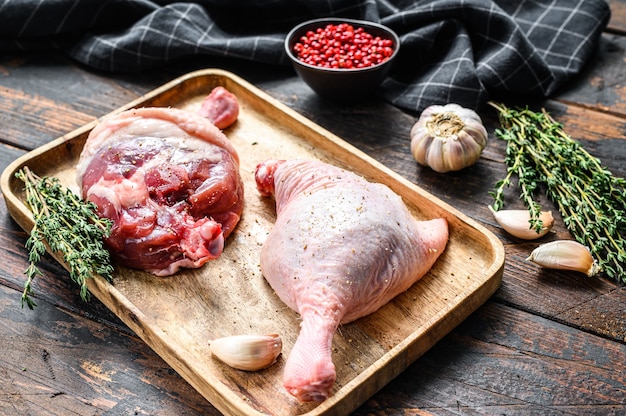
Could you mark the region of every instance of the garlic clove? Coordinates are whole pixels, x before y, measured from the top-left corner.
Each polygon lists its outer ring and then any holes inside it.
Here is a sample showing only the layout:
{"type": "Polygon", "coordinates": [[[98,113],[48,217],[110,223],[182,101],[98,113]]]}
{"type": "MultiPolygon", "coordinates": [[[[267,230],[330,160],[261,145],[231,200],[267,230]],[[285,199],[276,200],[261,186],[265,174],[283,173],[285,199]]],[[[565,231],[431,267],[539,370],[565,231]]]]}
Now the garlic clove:
{"type": "Polygon", "coordinates": [[[210,350],[213,355],[228,365],[234,368],[247,371],[256,371],[267,367],[274,363],[282,350],[282,338],[277,334],[271,334],[269,335],[239,335],[223,337],[210,341],[210,350]]]}
{"type": "Polygon", "coordinates": [[[593,258],[588,248],[581,244],[573,240],[559,240],[541,245],[532,251],[530,255],[526,260],[531,261],[543,267],[554,269],[578,271],[584,273],[590,278],[600,271],[600,267],[593,258]]]}
{"type": "Polygon", "coordinates": [[[442,173],[449,171],[448,167],[446,145],[441,143],[445,143],[445,139],[437,136],[430,139],[424,139],[424,143],[429,143],[430,141],[430,146],[425,149],[424,153],[426,161],[426,165],[432,169],[437,172],[442,173]]]}
{"type": "Polygon", "coordinates": [[[552,228],[554,224],[554,219],[550,210],[541,212],[539,218],[543,224],[542,228],[539,233],[534,229],[530,227],[530,213],[526,210],[505,210],[495,211],[490,205],[489,208],[498,224],[506,231],[510,234],[520,239],[531,240],[539,238],[547,234],[552,228]]]}
{"type": "Polygon", "coordinates": [[[422,164],[427,163],[424,161],[429,160],[428,153],[430,148],[432,144],[436,139],[433,137],[427,134],[427,129],[424,127],[417,124],[413,127],[411,134],[413,138],[415,136],[424,137],[420,140],[412,140],[410,145],[411,151],[415,159],[422,162],[422,164]]]}

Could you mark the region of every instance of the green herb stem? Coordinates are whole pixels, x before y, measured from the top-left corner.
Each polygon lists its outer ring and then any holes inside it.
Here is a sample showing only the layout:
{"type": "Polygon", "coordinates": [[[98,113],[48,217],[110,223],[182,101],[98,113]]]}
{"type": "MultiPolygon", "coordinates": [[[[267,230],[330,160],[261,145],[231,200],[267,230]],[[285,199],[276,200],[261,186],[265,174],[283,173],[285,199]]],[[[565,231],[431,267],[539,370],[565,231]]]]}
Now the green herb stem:
{"type": "Polygon", "coordinates": [[[521,199],[528,208],[531,218],[531,226],[538,228],[540,207],[533,198],[539,187],[544,187],[546,194],[556,205],[564,220],[565,225],[577,241],[587,246],[603,272],[610,277],[626,284],[626,180],[614,176],[600,161],[585,150],[581,144],[572,139],[545,109],[539,112],[518,108],[513,109],[499,103],[489,102],[498,112],[501,128],[495,130],[496,137],[507,142],[506,157],[507,175],[495,184],[495,190],[490,192],[494,199],[493,208],[497,211],[503,207],[505,188],[509,187],[513,177],[517,176],[521,199]]]}
{"type": "Polygon", "coordinates": [[[95,204],[81,199],[69,189],[63,187],[57,178],[40,177],[33,173],[27,166],[16,173],[16,177],[24,182],[27,204],[33,214],[34,224],[25,246],[29,251],[29,265],[25,272],[27,277],[21,299],[22,308],[25,304],[32,310],[36,305],[32,298],[32,281],[43,274],[37,266],[47,247],[53,252],[61,253],[68,267],[71,279],[79,285],[81,298],[87,302],[90,296],[87,286],[87,280],[98,275],[110,280],[113,272],[109,253],[104,247],[104,239],[110,235],[112,223],[109,219],[98,217],[95,204]]]}

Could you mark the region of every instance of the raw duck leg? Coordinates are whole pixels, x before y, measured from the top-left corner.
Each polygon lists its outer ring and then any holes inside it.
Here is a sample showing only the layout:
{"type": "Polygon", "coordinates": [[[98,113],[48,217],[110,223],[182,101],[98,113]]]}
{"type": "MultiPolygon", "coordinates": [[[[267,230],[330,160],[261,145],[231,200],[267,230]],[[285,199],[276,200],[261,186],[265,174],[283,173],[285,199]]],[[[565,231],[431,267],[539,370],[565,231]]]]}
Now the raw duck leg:
{"type": "Polygon", "coordinates": [[[265,196],[275,195],[277,220],[262,248],[260,263],[263,274],[281,300],[301,315],[301,331],[285,364],[283,384],[287,391],[301,401],[323,401],[330,395],[336,378],[335,366],[332,361],[332,338],[339,325],[350,322],[373,312],[410,287],[429,270],[444,250],[448,240],[448,226],[445,218],[419,222],[412,216],[399,196],[382,184],[371,183],[352,173],[321,162],[293,160],[268,160],[257,165],[255,175],[258,191],[265,196]]]}

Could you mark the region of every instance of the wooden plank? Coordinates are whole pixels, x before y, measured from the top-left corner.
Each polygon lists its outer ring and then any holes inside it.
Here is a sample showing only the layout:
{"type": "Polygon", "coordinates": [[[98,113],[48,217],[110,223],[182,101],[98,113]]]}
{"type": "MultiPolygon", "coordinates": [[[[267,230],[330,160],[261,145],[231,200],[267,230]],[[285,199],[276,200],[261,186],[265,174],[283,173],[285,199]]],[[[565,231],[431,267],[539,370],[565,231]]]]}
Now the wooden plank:
{"type": "Polygon", "coordinates": [[[0,77],[0,124],[4,125],[0,137],[1,141],[25,149],[33,149],[89,122],[132,100],[170,78],[166,74],[148,73],[132,82],[125,82],[123,76],[109,75],[92,73],[75,65],[66,57],[60,54],[47,53],[45,54],[24,54],[18,58],[0,59],[0,72],[11,76],[0,77]],[[45,74],[39,74],[40,68],[45,68],[45,74]]]}
{"type": "Polygon", "coordinates": [[[626,73],[624,69],[626,52],[626,37],[605,32],[602,37],[597,50],[580,74],[572,80],[552,97],[567,103],[576,104],[605,112],[621,115],[626,115],[626,73]]]}
{"type": "Polygon", "coordinates": [[[545,271],[524,260],[535,245],[512,245],[505,245],[507,260],[503,282],[494,299],[537,315],[543,316],[588,332],[621,342],[626,341],[626,317],[624,313],[626,302],[626,292],[612,281],[600,278],[588,278],[582,274],[562,271],[545,271]]]}
{"type": "Polygon", "coordinates": [[[622,0],[608,0],[607,2],[611,10],[611,18],[608,25],[607,30],[613,32],[615,32],[622,35],[626,35],[626,1],[622,0]]]}
{"type": "Polygon", "coordinates": [[[4,414],[42,415],[74,414],[78,415],[110,413],[124,415],[139,414],[162,415],[221,415],[218,411],[176,373],[140,339],[133,334],[121,332],[97,319],[83,317],[44,301],[40,302],[36,310],[20,309],[15,302],[19,293],[0,284],[0,330],[2,334],[0,356],[0,412],[4,414]]]}
{"type": "Polygon", "coordinates": [[[582,332],[565,325],[502,304],[488,302],[398,377],[355,412],[355,416],[371,414],[383,415],[410,414],[417,408],[437,414],[589,414],[617,415],[626,413],[626,345],[582,332]]]}

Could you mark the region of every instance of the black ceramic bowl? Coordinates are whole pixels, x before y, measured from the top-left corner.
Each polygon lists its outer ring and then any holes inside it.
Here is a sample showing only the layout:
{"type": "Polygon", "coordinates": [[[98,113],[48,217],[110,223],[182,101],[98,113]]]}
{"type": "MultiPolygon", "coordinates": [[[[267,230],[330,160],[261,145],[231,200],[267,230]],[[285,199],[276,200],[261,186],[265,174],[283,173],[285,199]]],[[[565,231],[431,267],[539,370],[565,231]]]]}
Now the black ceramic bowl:
{"type": "Polygon", "coordinates": [[[367,21],[339,18],[322,18],[305,22],[298,25],[289,32],[285,40],[284,45],[287,54],[291,61],[296,72],[305,83],[318,94],[330,100],[344,102],[353,102],[371,95],[376,92],[387,75],[394,59],[397,55],[400,47],[400,41],[397,35],[390,29],[380,24],[367,21]],[[293,46],[309,31],[314,31],[319,28],[323,28],[330,24],[345,23],[351,24],[355,29],[361,27],[365,31],[373,36],[391,40],[393,52],[391,56],[383,62],[376,65],[363,68],[327,68],[305,63],[298,58],[293,46]]]}

